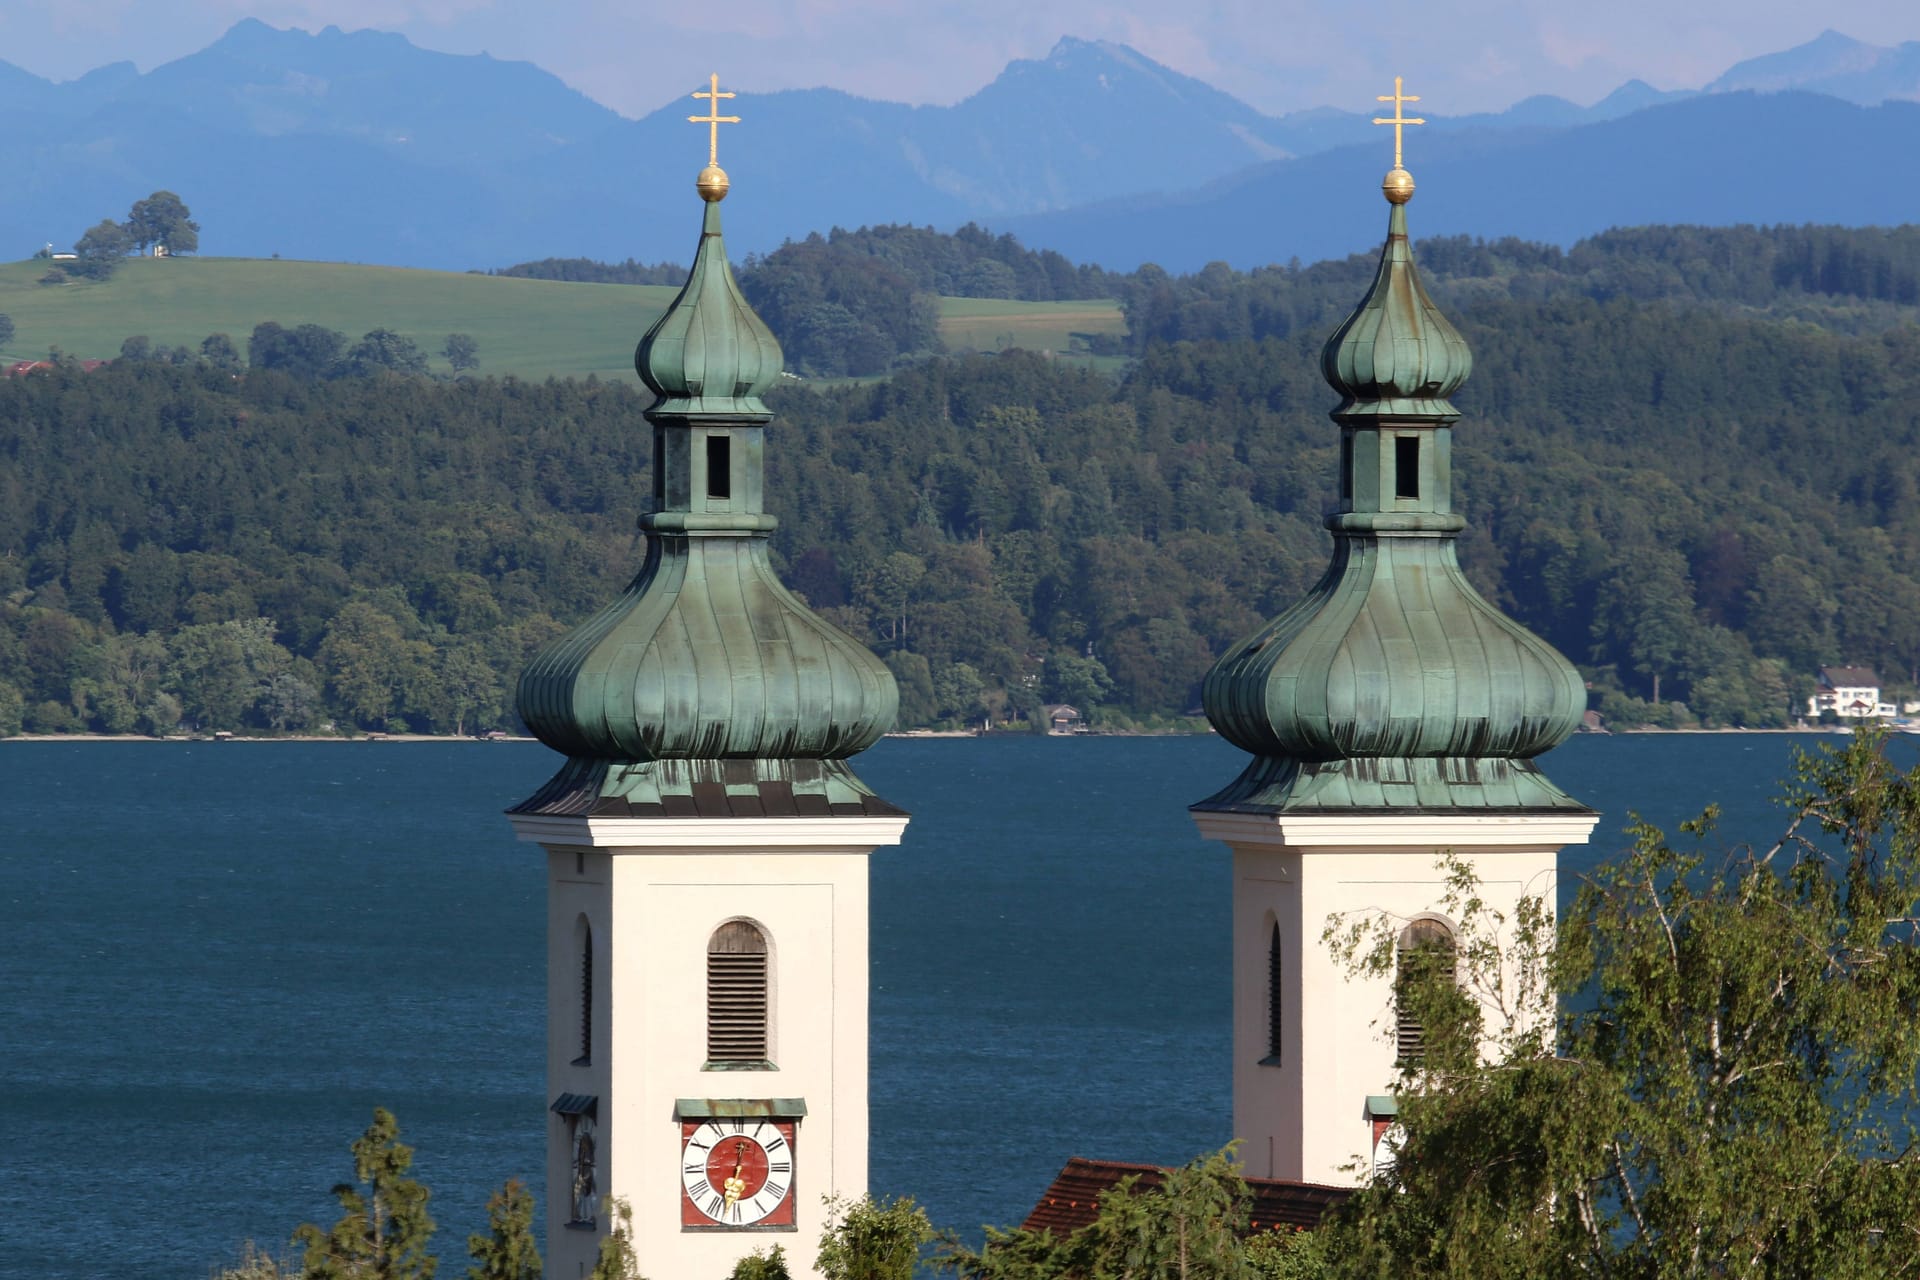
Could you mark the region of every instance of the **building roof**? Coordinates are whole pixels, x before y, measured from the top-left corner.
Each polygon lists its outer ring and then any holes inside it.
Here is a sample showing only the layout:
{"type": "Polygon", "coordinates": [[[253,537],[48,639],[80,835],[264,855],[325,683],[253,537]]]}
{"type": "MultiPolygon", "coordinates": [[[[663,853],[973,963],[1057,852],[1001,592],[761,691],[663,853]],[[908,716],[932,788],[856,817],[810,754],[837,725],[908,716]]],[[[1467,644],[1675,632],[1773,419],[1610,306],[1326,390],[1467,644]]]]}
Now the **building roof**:
{"type": "Polygon", "coordinates": [[[1879,677],[1872,669],[1858,666],[1834,666],[1821,668],[1820,677],[1823,683],[1832,688],[1847,687],[1878,687],[1880,683],[1879,677]]]}
{"type": "Polygon", "coordinates": [[[896,720],[899,693],[889,668],[857,639],[820,617],[780,582],[771,564],[768,539],[777,522],[765,509],[765,427],[772,415],[760,398],[781,372],[779,344],[742,296],[728,266],[718,207],[726,184],[708,185],[703,174],[704,222],[688,282],[636,351],[636,369],[657,398],[645,412],[655,438],[654,508],[638,522],[648,536],[644,563],[624,594],[534,656],[518,682],[516,708],[534,736],[569,758],[561,773],[514,812],[627,817],[799,817],[900,812],[873,796],[841,762],[875,743],[896,720]]]}
{"type": "Polygon", "coordinates": [[[1202,697],[1208,720],[1221,735],[1256,758],[1238,780],[1193,808],[1203,811],[1259,812],[1456,811],[1587,811],[1529,763],[1576,732],[1585,708],[1585,682],[1565,656],[1481,598],[1459,566],[1454,542],[1466,523],[1453,509],[1452,423],[1460,416],[1448,399],[1472,369],[1467,344],[1428,297],[1417,273],[1404,208],[1412,180],[1385,186],[1393,210],[1373,286],[1325,347],[1321,369],[1342,400],[1332,414],[1342,430],[1340,506],[1325,522],[1334,535],[1333,563],[1304,599],[1228,649],[1205,678],[1202,697]]]}
{"type": "MultiPolygon", "coordinates": [[[[1135,1187],[1146,1191],[1161,1185],[1165,1170],[1149,1164],[1087,1159],[1078,1156],[1070,1158],[1022,1225],[1031,1230],[1046,1230],[1062,1238],[1095,1221],[1100,1196],[1130,1177],[1136,1178],[1135,1187]]],[[[1249,1223],[1252,1231],[1315,1227],[1327,1211],[1352,1195],[1349,1188],[1276,1179],[1246,1178],[1254,1199],[1249,1223]]]]}

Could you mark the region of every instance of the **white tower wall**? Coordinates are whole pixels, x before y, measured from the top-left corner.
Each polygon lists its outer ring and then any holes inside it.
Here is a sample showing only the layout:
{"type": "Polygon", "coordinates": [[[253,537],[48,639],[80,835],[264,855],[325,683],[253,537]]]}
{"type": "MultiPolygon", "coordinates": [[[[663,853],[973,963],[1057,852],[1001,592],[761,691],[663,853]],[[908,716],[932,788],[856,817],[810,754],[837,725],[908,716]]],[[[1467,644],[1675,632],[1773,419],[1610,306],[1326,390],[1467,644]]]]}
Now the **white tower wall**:
{"type": "Polygon", "coordinates": [[[868,856],[876,846],[898,844],[906,818],[730,819],[571,819],[515,817],[519,837],[546,847],[549,867],[548,1101],[569,1094],[596,1098],[597,1182],[603,1204],[591,1228],[567,1225],[573,1174],[567,1121],[547,1115],[547,1274],[555,1280],[577,1280],[589,1273],[611,1219],[606,1200],[616,1196],[630,1205],[640,1271],[653,1278],[722,1277],[747,1253],[781,1243],[795,1276],[809,1275],[823,1224],[822,1196],[859,1197],[867,1190],[868,856]],[[681,1218],[681,1131],[677,1099],[803,1100],[807,1112],[795,1131],[794,1227],[753,1231],[687,1230],[681,1218]],[[771,1070],[707,1069],[707,950],[715,929],[738,918],[750,920],[767,935],[771,1070]],[[593,1053],[578,1064],[580,975],[577,922],[583,914],[594,928],[593,1053]]]}
{"type": "Polygon", "coordinates": [[[1392,979],[1350,977],[1322,939],[1331,918],[1385,915],[1400,921],[1444,913],[1445,881],[1435,862],[1447,850],[1469,865],[1482,882],[1482,899],[1509,918],[1522,895],[1554,900],[1559,849],[1585,840],[1598,817],[1593,814],[1344,816],[1257,815],[1195,812],[1201,833],[1233,849],[1233,1131],[1249,1174],[1334,1185],[1357,1185],[1366,1179],[1372,1144],[1366,1098],[1393,1093],[1396,1078],[1392,979]],[[1282,983],[1280,1061],[1269,1062],[1270,954],[1274,923],[1280,927],[1282,983]]]}

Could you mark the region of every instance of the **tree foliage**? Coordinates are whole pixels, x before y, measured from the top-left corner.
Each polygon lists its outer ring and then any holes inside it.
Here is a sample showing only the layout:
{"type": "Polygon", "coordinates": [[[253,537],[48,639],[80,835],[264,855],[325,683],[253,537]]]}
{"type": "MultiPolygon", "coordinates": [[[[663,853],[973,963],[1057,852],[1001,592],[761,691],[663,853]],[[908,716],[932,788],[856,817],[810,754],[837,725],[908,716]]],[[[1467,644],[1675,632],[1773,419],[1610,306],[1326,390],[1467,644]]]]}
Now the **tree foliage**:
{"type": "Polygon", "coordinates": [[[330,1230],[304,1223],[295,1233],[294,1242],[305,1249],[303,1280],[433,1280],[438,1261],[427,1252],[435,1224],[428,1211],[429,1191],[408,1175],[414,1151],[398,1141],[398,1125],[390,1111],[376,1107],[371,1125],[351,1146],[357,1183],[337,1184],[333,1190],[343,1215],[330,1230]]]}
{"type": "MultiPolygon", "coordinates": [[[[641,395],[621,384],[392,377],[391,360],[347,361],[347,338],[321,325],[267,323],[250,335],[246,376],[233,378],[231,344],[163,349],[84,377],[61,370],[0,384],[0,684],[27,728],[96,730],[165,709],[133,647],[206,625],[268,618],[282,657],[256,675],[280,694],[201,698],[170,672],[157,692],[237,718],[237,731],[303,723],[443,730],[506,727],[514,678],[532,645],[605,602],[640,561],[631,530],[651,480],[641,395]],[[392,630],[366,616],[322,654],[335,619],[355,600],[389,618],[392,630]]],[[[1595,253],[1443,241],[1419,251],[1477,354],[1454,444],[1462,562],[1479,590],[1585,667],[1594,706],[1621,724],[1782,726],[1798,714],[1819,665],[1872,665],[1893,691],[1920,686],[1920,327],[1878,325],[1780,285],[1770,312],[1700,300],[1760,288],[1719,233],[1653,235],[1645,255],[1608,250],[1582,292],[1525,291],[1517,282],[1595,253]],[[1701,297],[1638,297],[1598,282],[1688,280],[1701,297]]],[[[885,654],[902,683],[905,725],[1001,723],[1061,700],[1110,724],[1168,724],[1195,708],[1204,671],[1229,644],[1300,597],[1324,566],[1339,444],[1317,358],[1326,332],[1366,286],[1365,259],[1290,272],[1295,303],[1328,313],[1279,337],[1150,341],[1119,380],[1028,352],[924,361],[877,385],[777,390],[766,465],[779,569],[815,608],[885,654]]],[[[1756,231],[1774,261],[1857,264],[1789,275],[1879,291],[1859,307],[1897,307],[1906,233],[1756,231]]],[[[1166,285],[1187,302],[1232,300],[1264,275],[1205,274],[1166,285]]]]}
{"type": "Polygon", "coordinates": [[[1252,1234],[1249,1230],[1250,1192],[1229,1149],[1197,1158],[1184,1167],[1165,1170],[1157,1184],[1143,1185],[1136,1175],[1101,1194],[1096,1219],[1063,1239],[1044,1229],[988,1229],[985,1245],[977,1250],[948,1235],[942,1242],[937,1265],[964,1280],[1314,1280],[1321,1274],[1319,1257],[1292,1239],[1293,1232],[1252,1234]]]}
{"type": "Polygon", "coordinates": [[[589,1274],[589,1280],[645,1280],[639,1270],[634,1241],[631,1205],[621,1197],[610,1197],[606,1203],[610,1231],[601,1240],[594,1267],[589,1274]]]}
{"type": "Polygon", "coordinates": [[[448,334],[441,352],[456,373],[469,371],[479,366],[478,343],[471,335],[463,333],[448,334]]]}
{"type": "Polygon", "coordinates": [[[197,252],[199,224],[191,220],[190,212],[179,196],[170,191],[160,190],[132,205],[125,227],[132,248],[143,252],[159,246],[169,255],[197,252]]]}
{"type": "Polygon", "coordinates": [[[900,1197],[889,1201],[863,1197],[857,1200],[829,1199],[827,1224],[820,1239],[815,1268],[823,1280],[913,1280],[923,1252],[936,1236],[924,1211],[909,1197],[900,1197]]]}
{"type": "Polygon", "coordinates": [[[533,1194],[517,1179],[509,1179],[487,1202],[489,1234],[468,1236],[469,1252],[474,1260],[467,1273],[467,1280],[541,1280],[543,1272],[533,1226],[535,1208],[533,1194]]]}
{"type": "Polygon", "coordinates": [[[66,264],[67,271],[101,280],[107,279],[133,246],[131,238],[122,225],[109,219],[102,221],[84,233],[73,246],[78,259],[66,264]]]}
{"type": "Polygon", "coordinates": [[[775,1244],[765,1253],[757,1249],[740,1260],[730,1274],[729,1280],[792,1280],[782,1245],[775,1244]]]}
{"type": "MultiPolygon", "coordinates": [[[[1325,1242],[1341,1276],[1772,1276],[1885,1277],[1920,1274],[1920,1160],[1913,1143],[1920,1041],[1920,772],[1896,769],[1876,736],[1860,733],[1844,748],[1800,757],[1785,796],[1786,832],[1769,847],[1713,851],[1714,809],[1682,827],[1683,841],[1638,823],[1633,851],[1586,877],[1556,937],[1546,905],[1535,901],[1504,922],[1476,904],[1476,885],[1456,869],[1452,909],[1463,913],[1470,980],[1465,991],[1435,980],[1420,1012],[1434,1036],[1427,1059],[1400,1081],[1403,1144],[1393,1165],[1342,1209],[1325,1242]],[[1522,1017],[1492,1016],[1488,978],[1516,948],[1527,979],[1503,990],[1522,1017]]],[[[1360,965],[1380,969],[1390,924],[1351,953],[1360,965]]]]}

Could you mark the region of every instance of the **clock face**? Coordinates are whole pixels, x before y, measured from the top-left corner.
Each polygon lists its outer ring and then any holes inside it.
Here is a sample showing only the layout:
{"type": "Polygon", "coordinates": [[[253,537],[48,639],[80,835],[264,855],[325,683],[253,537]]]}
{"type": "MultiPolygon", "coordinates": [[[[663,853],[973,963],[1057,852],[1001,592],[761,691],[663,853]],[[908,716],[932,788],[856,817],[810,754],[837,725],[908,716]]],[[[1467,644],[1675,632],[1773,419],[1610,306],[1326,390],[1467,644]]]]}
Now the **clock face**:
{"type": "Polygon", "coordinates": [[[681,1172],[683,1191],[683,1228],[746,1229],[791,1228],[794,1224],[794,1121],[788,1120],[727,1119],[699,1122],[683,1121],[681,1172]]]}

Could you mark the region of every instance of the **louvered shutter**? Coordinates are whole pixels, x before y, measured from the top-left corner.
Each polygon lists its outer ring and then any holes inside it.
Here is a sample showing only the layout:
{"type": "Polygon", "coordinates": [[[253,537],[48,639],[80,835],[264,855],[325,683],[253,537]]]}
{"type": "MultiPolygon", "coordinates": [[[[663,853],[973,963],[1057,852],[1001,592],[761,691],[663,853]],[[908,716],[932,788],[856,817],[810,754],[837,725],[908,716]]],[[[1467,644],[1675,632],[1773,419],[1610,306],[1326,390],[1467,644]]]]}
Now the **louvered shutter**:
{"type": "MultiPolygon", "coordinates": [[[[1452,978],[1457,976],[1454,934],[1443,921],[1432,919],[1415,920],[1402,934],[1398,954],[1397,988],[1426,973],[1440,972],[1452,978]]],[[[1396,1040],[1398,1059],[1404,1063],[1417,1063],[1424,1059],[1424,1027],[1407,1008],[1404,1000],[1396,990],[1396,1040]]]]}
{"type": "Polygon", "coordinates": [[[757,1062],[769,1059],[768,1028],[768,954],[765,936],[751,922],[731,921],[714,932],[708,948],[708,1060],[714,1062],[757,1062]]]}

